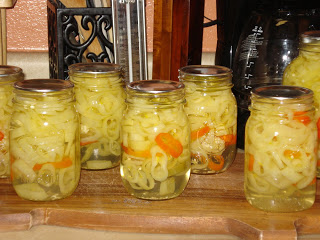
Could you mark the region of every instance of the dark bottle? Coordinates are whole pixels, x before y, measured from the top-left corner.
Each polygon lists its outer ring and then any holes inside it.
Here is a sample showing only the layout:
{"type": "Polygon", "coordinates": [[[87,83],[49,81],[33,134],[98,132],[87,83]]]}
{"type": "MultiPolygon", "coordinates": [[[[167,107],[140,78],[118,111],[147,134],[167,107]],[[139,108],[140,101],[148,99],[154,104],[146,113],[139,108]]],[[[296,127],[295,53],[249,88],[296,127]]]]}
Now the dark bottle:
{"type": "Polygon", "coordinates": [[[257,0],[216,0],[217,28],[217,44],[215,58],[215,64],[226,67],[231,68],[232,62],[241,32],[242,32],[242,28],[247,21],[250,16],[251,11],[257,8],[257,0]]]}
{"type": "Polygon", "coordinates": [[[304,9],[298,5],[298,1],[266,1],[261,3],[259,8],[253,11],[249,19],[243,28],[239,40],[232,67],[233,73],[234,93],[237,99],[238,109],[238,118],[237,147],[244,149],[244,134],[246,122],[250,114],[248,108],[250,101],[250,91],[256,87],[264,85],[278,85],[282,84],[282,78],[285,67],[298,55],[299,34],[307,30],[314,30],[320,28],[320,10],[306,5],[304,9]]]}

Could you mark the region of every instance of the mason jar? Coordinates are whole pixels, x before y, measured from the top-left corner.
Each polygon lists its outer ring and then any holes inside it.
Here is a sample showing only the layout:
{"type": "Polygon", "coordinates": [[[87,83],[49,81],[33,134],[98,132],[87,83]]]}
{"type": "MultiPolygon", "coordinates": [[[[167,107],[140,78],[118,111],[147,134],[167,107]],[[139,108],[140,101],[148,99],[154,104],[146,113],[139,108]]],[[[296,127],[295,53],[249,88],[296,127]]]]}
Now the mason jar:
{"type": "Polygon", "coordinates": [[[234,160],[236,155],[237,123],[237,105],[236,100],[231,90],[232,86],[232,73],[230,69],[222,66],[204,66],[191,65],[179,68],[179,79],[185,84],[186,92],[186,103],[185,110],[190,121],[191,133],[191,145],[192,173],[203,174],[210,174],[221,173],[228,169],[234,160]]]}
{"type": "MultiPolygon", "coordinates": [[[[283,77],[283,85],[291,85],[305,87],[311,89],[314,93],[314,104],[316,108],[315,118],[317,123],[317,132],[319,143],[320,145],[320,63],[319,65],[320,57],[320,31],[309,31],[302,34],[300,38],[299,55],[289,64],[285,70],[283,77]]],[[[318,158],[317,167],[317,176],[320,177],[320,146],[318,146],[318,150],[317,154],[318,158]]]]}
{"type": "Polygon", "coordinates": [[[127,107],[121,124],[122,134],[122,156],[120,166],[120,171],[124,186],[130,194],[138,198],[154,200],[168,199],[176,197],[182,193],[188,182],[190,175],[190,169],[191,165],[189,143],[190,145],[190,130],[188,120],[184,110],[185,99],[184,95],[184,85],[180,82],[160,80],[142,80],[130,83],[127,87],[127,97],[126,101],[127,107]]]}
{"type": "Polygon", "coordinates": [[[245,167],[244,171],[245,175],[244,188],[246,198],[250,204],[257,208],[267,211],[274,212],[291,212],[298,211],[310,208],[314,204],[316,191],[317,138],[316,127],[316,123],[314,117],[313,93],[310,89],[293,86],[272,86],[258,87],[252,91],[250,108],[251,114],[246,124],[245,143],[245,167]]]}
{"type": "Polygon", "coordinates": [[[121,152],[120,123],[125,106],[125,94],[122,79],[122,71],[120,66],[115,64],[101,63],[79,63],[69,66],[69,73],[70,79],[74,84],[74,90],[76,98],[76,107],[80,115],[81,135],[81,165],[83,169],[95,170],[108,169],[119,165],[121,152]]]}
{"type": "Polygon", "coordinates": [[[73,89],[73,85],[70,81],[51,79],[35,79],[19,81],[14,84],[13,112],[10,124],[10,149],[11,171],[11,178],[13,186],[16,192],[20,197],[28,200],[41,201],[46,201],[60,199],[64,198],[72,194],[78,185],[80,174],[80,169],[79,119],[75,107],[73,89]]]}
{"type": "Polygon", "coordinates": [[[5,65],[0,65],[0,178],[6,178],[10,176],[9,143],[9,125],[10,119],[12,112],[12,100],[13,92],[12,94],[13,87],[13,83],[16,81],[22,80],[23,76],[22,69],[18,67],[5,65]]]}

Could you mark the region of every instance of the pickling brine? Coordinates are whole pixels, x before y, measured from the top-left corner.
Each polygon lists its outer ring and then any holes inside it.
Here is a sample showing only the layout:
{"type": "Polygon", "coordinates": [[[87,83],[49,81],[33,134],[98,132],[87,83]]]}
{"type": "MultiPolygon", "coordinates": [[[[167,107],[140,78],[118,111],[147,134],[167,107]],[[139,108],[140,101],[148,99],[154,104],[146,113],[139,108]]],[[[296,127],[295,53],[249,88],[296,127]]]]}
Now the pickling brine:
{"type": "Polygon", "coordinates": [[[231,78],[231,70],[225,67],[217,66],[191,66],[182,67],[179,71],[180,75],[179,78],[185,84],[186,92],[186,102],[185,111],[190,122],[191,134],[192,173],[205,174],[219,173],[228,169],[234,160],[236,154],[237,110],[237,105],[236,100],[231,90],[232,85],[231,78]]]}
{"type": "Polygon", "coordinates": [[[22,69],[14,66],[0,65],[0,178],[5,178],[10,176],[10,169],[9,146],[9,127],[10,119],[12,112],[12,100],[13,92],[12,94],[13,87],[13,83],[16,81],[22,80],[23,76],[22,69]]]}
{"type": "MultiPolygon", "coordinates": [[[[283,77],[283,85],[291,85],[305,87],[311,89],[314,93],[314,104],[316,108],[315,118],[317,122],[318,141],[320,138],[320,63],[320,31],[310,31],[302,34],[300,40],[299,53],[298,57],[293,60],[286,68],[283,77]]],[[[317,176],[320,177],[320,147],[318,147],[318,151],[317,155],[318,159],[317,166],[317,176]]]]}
{"type": "Polygon", "coordinates": [[[13,186],[16,192],[20,197],[28,200],[41,201],[55,200],[64,198],[72,194],[76,188],[78,184],[80,176],[80,168],[79,121],[74,104],[74,97],[72,89],[73,85],[70,81],[49,79],[38,79],[36,80],[28,80],[16,82],[14,85],[13,112],[10,124],[10,145],[11,177],[13,186]]]}
{"type": "Polygon", "coordinates": [[[273,212],[291,212],[298,211],[310,208],[314,204],[316,189],[317,136],[316,131],[316,124],[314,118],[313,95],[311,90],[305,88],[285,86],[270,86],[257,88],[252,91],[251,104],[250,108],[251,114],[246,124],[245,145],[245,181],[244,186],[246,198],[251,205],[263,210],[273,212]]]}
{"type": "Polygon", "coordinates": [[[138,198],[154,200],[167,199],[176,197],[182,193],[188,182],[190,175],[190,170],[191,166],[189,145],[190,141],[190,131],[187,117],[183,109],[184,99],[184,87],[182,83],[170,81],[147,80],[130,83],[127,87],[127,106],[121,126],[122,132],[122,156],[120,166],[121,176],[125,187],[129,193],[138,198]]]}
{"type": "Polygon", "coordinates": [[[70,79],[75,85],[74,90],[76,98],[76,107],[80,114],[81,134],[81,163],[83,169],[98,170],[111,168],[119,165],[121,149],[120,128],[120,123],[125,106],[125,93],[123,87],[121,66],[115,64],[99,63],[79,63],[69,66],[69,73],[70,79]]]}

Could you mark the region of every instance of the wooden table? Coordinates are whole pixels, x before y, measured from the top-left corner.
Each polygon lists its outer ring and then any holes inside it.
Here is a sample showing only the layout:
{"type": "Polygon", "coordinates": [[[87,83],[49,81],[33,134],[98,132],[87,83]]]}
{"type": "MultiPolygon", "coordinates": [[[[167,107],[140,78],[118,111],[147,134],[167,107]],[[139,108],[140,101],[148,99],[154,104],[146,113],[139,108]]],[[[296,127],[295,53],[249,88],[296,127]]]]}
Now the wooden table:
{"type": "Polygon", "coordinates": [[[243,189],[243,153],[238,153],[235,162],[225,173],[214,175],[192,175],[185,191],[178,198],[162,201],[149,201],[137,199],[127,194],[122,184],[118,167],[110,170],[102,171],[82,171],[79,185],[73,195],[65,199],[51,202],[34,202],[20,199],[15,193],[8,179],[0,179],[0,231],[25,230],[37,225],[49,225],[124,232],[203,234],[223,234],[232,235],[247,239],[294,239],[298,236],[312,234],[320,234],[320,180],[317,181],[317,195],[315,204],[310,210],[292,213],[269,213],[261,211],[251,206],[245,199],[243,189]]]}

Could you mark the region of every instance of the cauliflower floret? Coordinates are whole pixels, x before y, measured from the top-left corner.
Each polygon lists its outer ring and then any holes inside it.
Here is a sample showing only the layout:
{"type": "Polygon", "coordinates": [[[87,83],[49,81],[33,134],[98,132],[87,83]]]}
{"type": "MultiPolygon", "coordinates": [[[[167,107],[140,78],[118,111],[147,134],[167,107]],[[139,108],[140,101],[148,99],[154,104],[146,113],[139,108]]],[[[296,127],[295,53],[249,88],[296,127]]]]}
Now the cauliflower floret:
{"type": "Polygon", "coordinates": [[[216,136],[214,132],[212,131],[209,132],[209,133],[202,137],[198,139],[201,143],[202,148],[209,153],[213,153],[217,154],[221,152],[225,149],[225,142],[220,137],[216,136]]]}

